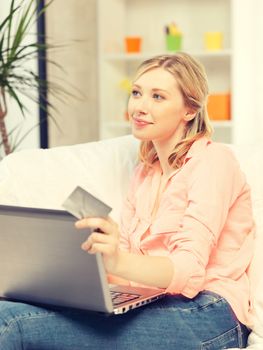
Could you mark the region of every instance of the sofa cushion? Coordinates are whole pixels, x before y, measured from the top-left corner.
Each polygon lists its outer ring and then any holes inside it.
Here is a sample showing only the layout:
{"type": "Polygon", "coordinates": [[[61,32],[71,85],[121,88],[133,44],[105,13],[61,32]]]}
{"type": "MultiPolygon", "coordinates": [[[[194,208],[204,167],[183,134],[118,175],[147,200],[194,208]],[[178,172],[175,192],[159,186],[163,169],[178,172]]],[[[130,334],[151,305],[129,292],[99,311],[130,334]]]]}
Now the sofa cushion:
{"type": "Polygon", "coordinates": [[[112,214],[117,220],[122,205],[123,195],[126,190],[132,170],[137,159],[137,149],[138,143],[134,138],[128,137],[119,137],[121,138],[70,146],[59,147],[48,149],[24,150],[10,155],[4,158],[0,163],[0,203],[5,204],[54,209],[62,209],[61,205],[67,197],[78,184],[102,200],[114,209],[112,214]]]}

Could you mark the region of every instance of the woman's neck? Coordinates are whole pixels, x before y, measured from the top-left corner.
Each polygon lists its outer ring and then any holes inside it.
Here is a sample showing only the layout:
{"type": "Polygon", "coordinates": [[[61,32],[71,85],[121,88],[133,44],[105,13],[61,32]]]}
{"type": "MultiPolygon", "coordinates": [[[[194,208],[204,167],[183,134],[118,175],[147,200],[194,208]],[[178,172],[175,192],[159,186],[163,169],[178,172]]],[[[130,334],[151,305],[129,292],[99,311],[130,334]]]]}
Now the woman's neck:
{"type": "Polygon", "coordinates": [[[160,166],[162,170],[163,177],[169,177],[169,176],[174,170],[174,168],[169,164],[168,159],[175,147],[180,141],[182,138],[177,137],[177,139],[174,138],[167,141],[168,140],[162,141],[153,141],[153,144],[157,153],[160,164],[160,166]]]}

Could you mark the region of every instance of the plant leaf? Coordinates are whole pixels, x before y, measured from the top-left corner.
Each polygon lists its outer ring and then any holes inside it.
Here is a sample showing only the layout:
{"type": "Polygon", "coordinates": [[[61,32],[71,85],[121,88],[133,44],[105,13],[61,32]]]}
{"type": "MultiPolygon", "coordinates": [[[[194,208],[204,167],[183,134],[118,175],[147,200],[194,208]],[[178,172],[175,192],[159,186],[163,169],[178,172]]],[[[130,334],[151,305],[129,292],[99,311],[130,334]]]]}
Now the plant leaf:
{"type": "MultiPolygon", "coordinates": [[[[38,105],[40,109],[46,112],[47,114],[55,123],[59,127],[56,121],[52,115],[56,110],[54,105],[49,101],[48,96],[53,96],[64,103],[66,102],[66,97],[76,97],[65,88],[65,82],[61,80],[58,82],[47,81],[40,78],[39,74],[27,67],[27,62],[32,59],[44,60],[48,64],[53,65],[64,71],[62,66],[51,60],[46,57],[46,52],[61,47],[61,45],[52,45],[44,43],[40,43],[34,40],[28,44],[24,44],[25,35],[28,35],[33,25],[46,10],[54,0],[46,0],[41,10],[39,10],[40,0],[21,0],[17,6],[15,0],[11,0],[8,16],[0,24],[0,86],[12,97],[19,108],[23,117],[25,117],[28,110],[23,101],[24,96],[38,105]]],[[[20,140],[27,136],[27,133],[22,137],[19,131],[16,135],[13,129],[9,136],[13,137],[15,145],[20,144],[20,140]]]]}
{"type": "Polygon", "coordinates": [[[8,92],[10,95],[10,96],[14,98],[23,116],[25,116],[25,110],[27,110],[27,109],[23,103],[21,101],[17,95],[15,91],[15,89],[14,89],[8,84],[7,83],[8,92]]]}

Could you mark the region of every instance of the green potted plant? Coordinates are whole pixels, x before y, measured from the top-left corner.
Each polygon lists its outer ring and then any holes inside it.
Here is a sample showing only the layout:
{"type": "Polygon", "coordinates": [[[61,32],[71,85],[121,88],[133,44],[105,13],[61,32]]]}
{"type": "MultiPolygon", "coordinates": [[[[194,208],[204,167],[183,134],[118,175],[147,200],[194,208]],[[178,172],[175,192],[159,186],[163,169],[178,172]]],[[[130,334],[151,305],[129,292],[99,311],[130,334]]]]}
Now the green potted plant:
{"type": "Polygon", "coordinates": [[[37,20],[46,10],[53,0],[47,1],[39,11],[39,0],[11,0],[9,12],[7,16],[0,24],[0,158],[14,151],[28,134],[30,130],[21,135],[18,131],[21,127],[21,122],[11,130],[7,131],[6,122],[8,115],[8,100],[13,99],[19,108],[20,113],[25,119],[27,110],[24,101],[24,96],[38,104],[40,109],[46,109],[48,116],[52,107],[45,96],[49,93],[53,94],[57,97],[58,93],[67,93],[62,86],[40,78],[38,73],[28,67],[27,62],[31,60],[43,59],[48,61],[49,64],[57,64],[46,59],[46,51],[52,49],[51,45],[40,43],[37,41],[36,36],[32,36],[33,40],[29,43],[25,42],[25,37],[33,30],[37,20]],[[37,94],[43,92],[44,101],[40,102],[37,94]]]}

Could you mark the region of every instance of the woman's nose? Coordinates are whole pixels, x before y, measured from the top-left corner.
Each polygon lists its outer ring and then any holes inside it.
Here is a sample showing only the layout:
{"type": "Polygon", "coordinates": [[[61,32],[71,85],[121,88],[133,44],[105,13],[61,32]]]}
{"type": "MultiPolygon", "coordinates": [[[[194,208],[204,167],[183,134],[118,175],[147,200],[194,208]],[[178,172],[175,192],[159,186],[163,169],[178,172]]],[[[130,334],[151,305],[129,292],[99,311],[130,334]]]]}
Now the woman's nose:
{"type": "Polygon", "coordinates": [[[149,108],[149,102],[147,98],[145,97],[141,97],[140,99],[136,100],[136,103],[135,110],[139,112],[146,113],[148,112],[149,108]]]}

